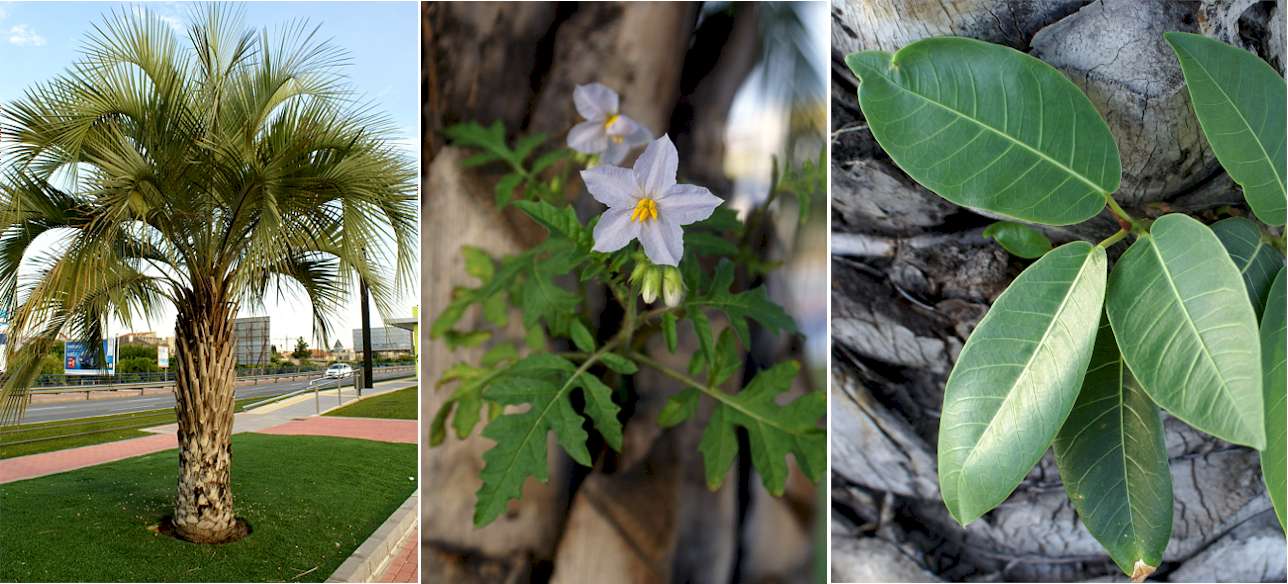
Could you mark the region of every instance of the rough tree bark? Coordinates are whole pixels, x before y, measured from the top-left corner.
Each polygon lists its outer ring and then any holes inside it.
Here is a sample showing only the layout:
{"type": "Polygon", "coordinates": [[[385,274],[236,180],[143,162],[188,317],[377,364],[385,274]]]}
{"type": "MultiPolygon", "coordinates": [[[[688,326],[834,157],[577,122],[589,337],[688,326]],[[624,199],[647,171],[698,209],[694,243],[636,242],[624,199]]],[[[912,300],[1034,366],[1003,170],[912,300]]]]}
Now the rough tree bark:
{"type": "Polygon", "coordinates": [[[198,543],[224,543],[244,536],[247,528],[235,518],[231,486],[231,440],[234,418],[235,359],[233,333],[233,316],[236,312],[235,305],[227,301],[219,285],[202,286],[179,301],[176,323],[176,410],[178,426],[179,464],[178,486],[172,522],[177,536],[198,543]]]}
{"type": "MultiPolygon", "coordinates": [[[[460,245],[476,245],[495,255],[512,253],[539,241],[545,232],[515,210],[498,211],[492,204],[493,175],[485,169],[462,169],[459,163],[467,154],[443,143],[439,130],[459,121],[504,122],[512,135],[542,131],[558,142],[577,119],[571,98],[574,86],[596,80],[616,89],[622,97],[622,110],[657,133],[705,144],[698,132],[722,131],[732,93],[750,68],[723,57],[747,42],[741,13],[727,21],[731,28],[699,56],[691,43],[700,6],[680,3],[497,4],[485,3],[437,3],[424,7],[424,182],[422,244],[422,305],[431,320],[448,302],[453,287],[471,284],[459,254],[460,245]],[[684,110],[680,97],[701,90],[729,97],[684,110]]],[[[470,521],[483,453],[493,443],[475,434],[463,442],[451,436],[445,444],[424,451],[422,493],[423,580],[429,582],[589,582],[728,582],[740,557],[735,476],[720,492],[707,491],[697,446],[701,428],[694,422],[662,432],[654,421],[667,397],[681,388],[661,376],[635,375],[632,402],[623,406],[624,448],[619,455],[603,449],[593,471],[577,466],[551,444],[552,473],[550,483],[526,482],[523,498],[491,526],[477,530],[470,521]]],[[[421,375],[427,389],[453,362],[479,359],[483,349],[449,350],[426,337],[421,375]]],[[[721,177],[718,153],[704,147],[701,161],[687,160],[680,173],[686,177],[721,177]]],[[[775,498],[751,526],[809,522],[772,513],[790,504],[775,498]]],[[[786,577],[800,562],[754,567],[749,581],[786,577]]],[[[429,420],[446,396],[431,389],[424,396],[422,417],[429,420]]],[[[683,368],[663,351],[655,351],[656,359],[683,368]]],[[[482,317],[470,312],[460,324],[466,328],[482,317]]],[[[605,299],[591,296],[591,306],[602,311],[605,299]]],[[[600,318],[609,323],[615,317],[605,311],[600,318]]]]}
{"type": "MultiPolygon", "coordinates": [[[[970,331],[1024,264],[979,235],[991,219],[946,203],[899,171],[871,138],[856,102],[856,81],[842,62],[845,54],[862,49],[894,50],[921,38],[952,33],[1001,43],[1035,55],[1065,72],[1085,91],[1108,122],[1123,155],[1124,176],[1116,198],[1136,215],[1156,216],[1171,208],[1212,217],[1219,206],[1243,207],[1241,195],[1216,163],[1191,114],[1179,69],[1160,34],[1168,29],[1199,32],[1255,50],[1283,72],[1282,3],[1247,0],[1164,1],[1160,0],[838,0],[833,2],[832,218],[833,240],[832,495],[834,580],[1122,580],[1121,575],[1078,521],[1049,455],[1001,507],[964,529],[955,524],[940,500],[935,462],[938,420],[946,376],[970,331]]],[[[1174,532],[1157,579],[1176,581],[1284,581],[1284,541],[1264,493],[1255,452],[1207,437],[1170,418],[1166,428],[1176,502],[1174,532]]],[[[1046,230],[1058,242],[1079,238],[1104,238],[1117,227],[1103,215],[1085,225],[1046,230]]]]}

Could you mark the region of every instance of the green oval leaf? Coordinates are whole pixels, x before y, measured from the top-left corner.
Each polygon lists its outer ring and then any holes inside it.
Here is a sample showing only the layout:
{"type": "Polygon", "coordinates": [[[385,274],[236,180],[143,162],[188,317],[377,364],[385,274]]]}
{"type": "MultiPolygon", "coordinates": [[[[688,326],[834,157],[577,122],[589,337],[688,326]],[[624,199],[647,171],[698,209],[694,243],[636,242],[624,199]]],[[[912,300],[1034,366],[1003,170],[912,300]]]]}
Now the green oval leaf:
{"type": "Polygon", "coordinates": [[[1103,249],[1084,242],[1073,242],[1057,248],[1026,268],[994,304],[967,341],[947,382],[938,443],[939,475],[942,495],[953,517],[965,525],[1004,501],[1046,451],[1070,412],[1092,352],[1105,289],[1107,259],[1103,249]]]}
{"type": "Polygon", "coordinates": [[[1086,528],[1106,549],[1123,572],[1134,579],[1146,577],[1158,567],[1171,534],[1173,515],[1173,494],[1162,423],[1156,406],[1134,382],[1123,361],[1107,319],[1102,319],[1089,366],[1073,409],[1053,444],[1056,462],[1066,490],[1086,528]]]}
{"type": "Polygon", "coordinates": [[[1288,414],[1285,410],[1286,395],[1285,358],[1286,329],[1285,322],[1285,305],[1288,301],[1285,288],[1285,272],[1282,267],[1276,276],[1269,296],[1270,302],[1261,323],[1261,345],[1263,362],[1266,446],[1261,453],[1261,466],[1267,490],[1282,528],[1288,525],[1285,521],[1286,499],[1288,492],[1285,467],[1288,463],[1288,448],[1285,435],[1288,430],[1288,414]]]}
{"type": "Polygon", "coordinates": [[[1255,316],[1237,268],[1209,227],[1185,215],[1169,214],[1152,223],[1151,234],[1143,236],[1120,257],[1110,276],[1105,306],[1126,363],[1145,391],[1161,407],[1196,428],[1229,442],[1262,448],[1265,442],[1262,412],[1261,361],[1255,316]]]}
{"type": "Polygon", "coordinates": [[[1255,313],[1259,319],[1264,310],[1266,299],[1277,270],[1283,265],[1284,257],[1262,236],[1261,231],[1253,221],[1239,217],[1232,217],[1216,222],[1210,226],[1241,273],[1255,313]]]}
{"type": "Polygon", "coordinates": [[[1049,239],[1041,232],[1026,225],[1003,221],[992,224],[983,231],[983,235],[996,241],[1008,252],[1018,257],[1032,259],[1039,257],[1053,248],[1049,239]]]}
{"type": "Polygon", "coordinates": [[[1081,90],[1056,69],[1031,56],[1002,46],[966,38],[942,37],[913,42],[895,54],[871,50],[849,55],[845,61],[860,80],[858,99],[875,139],[901,168],[920,183],[951,202],[1025,221],[1055,225],[1074,224],[1091,218],[1103,209],[1107,196],[1118,188],[1121,176],[1120,154],[1105,122],[1081,90]]]}
{"type": "Polygon", "coordinates": [[[1283,225],[1285,221],[1286,118],[1285,105],[1288,95],[1284,81],[1271,66],[1250,52],[1197,34],[1170,32],[1164,35],[1178,57],[1195,113],[1206,138],[1223,168],[1243,189],[1246,200],[1259,219],[1271,225],[1283,225]]]}

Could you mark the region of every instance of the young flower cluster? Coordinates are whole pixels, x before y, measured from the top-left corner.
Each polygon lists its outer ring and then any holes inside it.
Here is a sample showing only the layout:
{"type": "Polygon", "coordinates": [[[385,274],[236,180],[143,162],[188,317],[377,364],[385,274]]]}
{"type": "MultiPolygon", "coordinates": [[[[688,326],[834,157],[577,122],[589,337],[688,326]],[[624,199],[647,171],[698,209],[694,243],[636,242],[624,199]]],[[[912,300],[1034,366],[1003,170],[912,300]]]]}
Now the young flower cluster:
{"type": "Polygon", "coordinates": [[[632,274],[632,281],[641,282],[641,294],[646,303],[654,303],[660,289],[667,304],[675,307],[684,297],[684,285],[676,266],[683,257],[683,226],[707,219],[723,201],[702,186],[677,184],[678,152],[667,135],[650,142],[649,132],[633,120],[618,113],[618,95],[600,83],[578,86],[573,95],[577,110],[587,121],[577,125],[568,135],[568,145],[582,153],[601,154],[604,164],[582,171],[581,176],[590,194],[608,207],[594,229],[594,252],[614,252],[637,239],[652,265],[640,264],[632,274]],[[630,148],[643,143],[648,144],[631,169],[615,166],[630,148]]]}

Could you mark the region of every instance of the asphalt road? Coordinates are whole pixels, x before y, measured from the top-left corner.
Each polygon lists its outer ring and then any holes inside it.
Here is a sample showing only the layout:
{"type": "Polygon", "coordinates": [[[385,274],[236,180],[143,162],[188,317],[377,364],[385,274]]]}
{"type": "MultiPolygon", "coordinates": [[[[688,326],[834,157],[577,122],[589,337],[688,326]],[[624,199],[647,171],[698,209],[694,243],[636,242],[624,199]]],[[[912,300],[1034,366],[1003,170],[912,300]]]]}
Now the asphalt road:
{"type": "MultiPolygon", "coordinates": [[[[72,401],[52,403],[34,403],[28,406],[25,415],[19,423],[33,423],[172,408],[176,400],[172,394],[140,396],[111,399],[72,401]]],[[[305,388],[309,385],[309,380],[300,380],[244,386],[236,388],[236,399],[256,397],[270,397],[305,388]]],[[[393,376],[382,375],[378,369],[373,371],[376,382],[393,376]]],[[[345,384],[351,386],[352,381],[346,378],[345,384]]]]}

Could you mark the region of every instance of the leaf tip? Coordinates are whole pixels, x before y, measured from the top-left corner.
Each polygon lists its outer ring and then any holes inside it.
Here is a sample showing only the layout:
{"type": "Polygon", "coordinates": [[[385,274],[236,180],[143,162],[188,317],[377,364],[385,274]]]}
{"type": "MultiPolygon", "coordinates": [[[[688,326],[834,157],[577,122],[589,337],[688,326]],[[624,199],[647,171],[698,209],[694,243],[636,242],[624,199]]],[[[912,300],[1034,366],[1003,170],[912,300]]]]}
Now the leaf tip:
{"type": "Polygon", "coordinates": [[[1157,569],[1156,567],[1148,564],[1143,561],[1138,559],[1135,563],[1130,577],[1131,581],[1137,583],[1142,582],[1157,569]]]}

